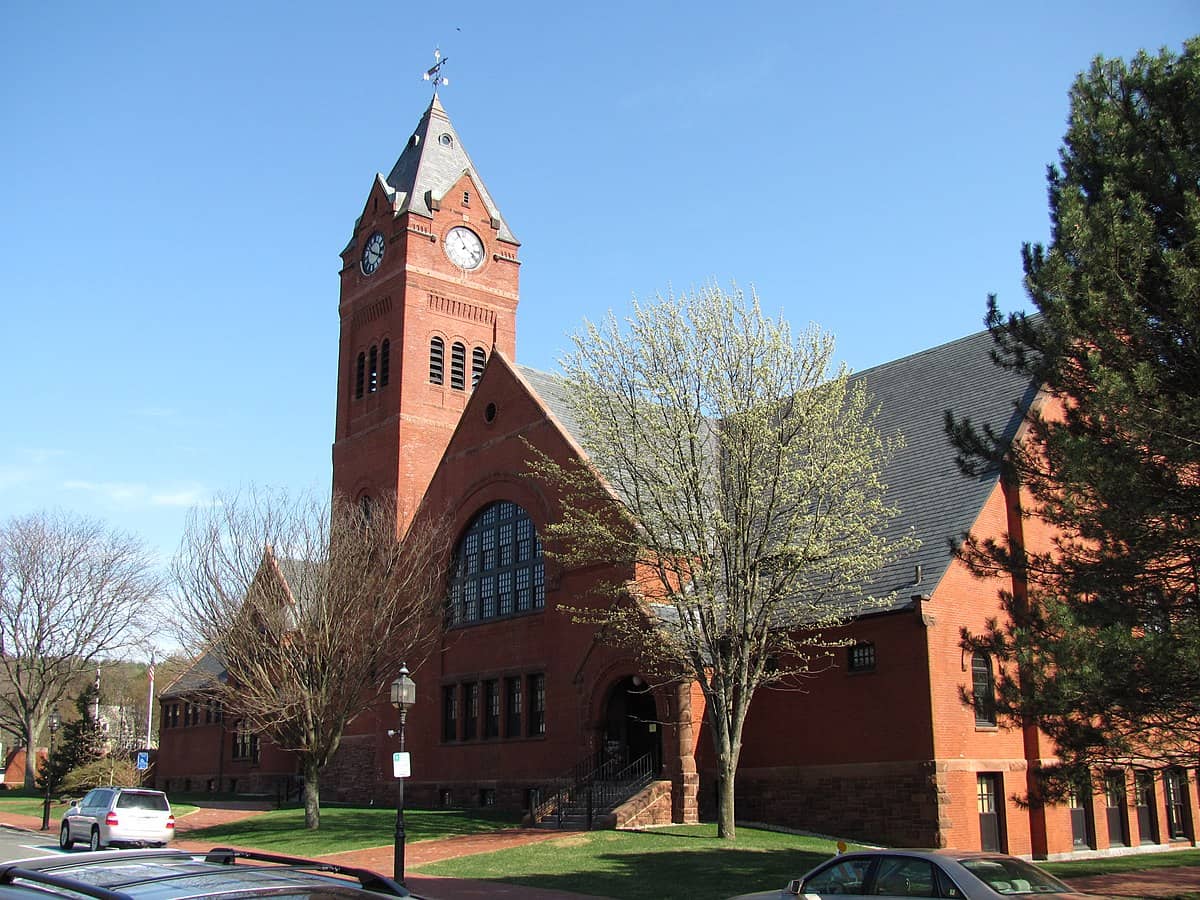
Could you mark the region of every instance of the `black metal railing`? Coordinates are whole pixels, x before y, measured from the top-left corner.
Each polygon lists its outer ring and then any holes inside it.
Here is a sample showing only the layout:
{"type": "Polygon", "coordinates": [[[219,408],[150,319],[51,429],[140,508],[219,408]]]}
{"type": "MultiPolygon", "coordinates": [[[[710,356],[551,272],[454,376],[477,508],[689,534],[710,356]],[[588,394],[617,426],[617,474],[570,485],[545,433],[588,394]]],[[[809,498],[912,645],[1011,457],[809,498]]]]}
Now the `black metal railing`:
{"type": "Polygon", "coordinates": [[[598,814],[614,808],[653,781],[658,771],[658,766],[653,754],[647,754],[631,762],[626,763],[625,754],[602,751],[586,758],[562,776],[539,788],[531,807],[531,819],[536,824],[553,817],[558,827],[562,827],[564,819],[571,817],[583,817],[587,829],[591,828],[598,814]]]}

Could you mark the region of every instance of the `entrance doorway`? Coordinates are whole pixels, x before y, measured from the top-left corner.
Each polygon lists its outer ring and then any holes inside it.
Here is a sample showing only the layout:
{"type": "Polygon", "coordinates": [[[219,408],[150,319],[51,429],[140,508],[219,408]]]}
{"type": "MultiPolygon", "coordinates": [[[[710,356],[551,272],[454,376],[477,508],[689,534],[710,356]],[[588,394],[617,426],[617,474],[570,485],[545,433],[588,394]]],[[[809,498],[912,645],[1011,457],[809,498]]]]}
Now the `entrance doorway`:
{"type": "Polygon", "coordinates": [[[662,761],[662,730],[653,693],[640,676],[630,676],[619,681],[614,685],[609,696],[604,723],[603,746],[609,757],[623,767],[647,755],[651,755],[653,771],[659,771],[662,761]]]}

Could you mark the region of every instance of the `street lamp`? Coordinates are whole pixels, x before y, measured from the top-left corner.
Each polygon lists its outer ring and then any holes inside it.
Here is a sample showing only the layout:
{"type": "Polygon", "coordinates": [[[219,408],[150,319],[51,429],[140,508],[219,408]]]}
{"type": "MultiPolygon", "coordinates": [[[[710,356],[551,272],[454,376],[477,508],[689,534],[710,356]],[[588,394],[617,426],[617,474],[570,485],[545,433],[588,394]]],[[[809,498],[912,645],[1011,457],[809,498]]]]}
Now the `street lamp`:
{"type": "Polygon", "coordinates": [[[407,757],[404,751],[404,730],[408,707],[414,705],[416,700],[416,687],[406,665],[402,664],[399,677],[391,683],[390,697],[392,705],[397,709],[399,716],[399,727],[397,731],[388,731],[389,736],[397,735],[399,740],[399,753],[395,760],[394,770],[398,785],[394,848],[394,879],[403,884],[405,863],[405,832],[403,815],[404,809],[404,779],[408,776],[407,757]]]}
{"type": "Polygon", "coordinates": [[[50,826],[50,816],[52,769],[51,769],[54,746],[54,737],[61,723],[61,717],[55,708],[50,712],[48,723],[50,735],[48,752],[46,761],[45,782],[45,792],[41,830],[48,830],[50,826]]]}

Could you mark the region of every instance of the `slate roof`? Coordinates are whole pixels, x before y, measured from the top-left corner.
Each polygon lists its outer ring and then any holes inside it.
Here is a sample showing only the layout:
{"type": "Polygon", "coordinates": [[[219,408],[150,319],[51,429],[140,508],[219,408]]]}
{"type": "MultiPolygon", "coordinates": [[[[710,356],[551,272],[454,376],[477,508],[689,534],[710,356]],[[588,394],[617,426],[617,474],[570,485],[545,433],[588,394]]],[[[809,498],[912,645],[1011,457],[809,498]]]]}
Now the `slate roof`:
{"type": "Polygon", "coordinates": [[[498,238],[514,244],[519,243],[512,233],[467,153],[439,99],[435,96],[407,143],[404,150],[385,180],[393,195],[396,216],[411,211],[431,218],[433,214],[428,202],[430,198],[440,201],[464,173],[469,173],[474,181],[480,199],[490,216],[499,221],[498,238]]]}
{"type": "MultiPolygon", "coordinates": [[[[1029,379],[995,366],[988,355],[994,344],[986,330],[852,375],[852,381],[864,381],[878,408],[877,427],[883,436],[902,434],[906,445],[896,452],[883,471],[887,502],[899,508],[899,515],[888,524],[888,535],[914,533],[921,546],[880,571],[869,589],[876,597],[895,593],[894,609],[909,605],[913,595],[932,593],[952,562],[950,542],[968,531],[997,482],[998,470],[976,477],[963,476],[955,464],[955,452],[944,431],[944,414],[947,409],[981,427],[985,424],[1011,441],[1037,388],[1029,379]],[[922,583],[914,583],[917,565],[922,566],[922,583]]],[[[577,444],[586,446],[559,376],[522,366],[516,367],[577,444]]]]}

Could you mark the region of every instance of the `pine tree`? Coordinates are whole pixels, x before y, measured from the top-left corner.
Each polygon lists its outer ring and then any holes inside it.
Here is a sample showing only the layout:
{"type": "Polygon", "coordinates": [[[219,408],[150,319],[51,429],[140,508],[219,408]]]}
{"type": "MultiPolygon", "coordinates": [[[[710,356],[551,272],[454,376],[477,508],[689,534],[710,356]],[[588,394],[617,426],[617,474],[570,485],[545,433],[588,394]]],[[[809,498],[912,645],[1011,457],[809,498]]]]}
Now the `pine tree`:
{"type": "Polygon", "coordinates": [[[46,763],[39,772],[37,788],[45,792],[48,782],[52,794],[71,771],[99,760],[105,755],[105,734],[93,714],[98,690],[90,681],[74,703],[79,717],[63,725],[62,733],[46,763]]]}
{"type": "Polygon", "coordinates": [[[1036,723],[1056,741],[1062,765],[1051,770],[1048,789],[1054,795],[1100,764],[1196,765],[1200,740],[1200,38],[1186,41],[1182,53],[1139,54],[1129,63],[1098,58],[1072,88],[1070,119],[1058,165],[1048,169],[1052,243],[1022,248],[1026,285],[1037,314],[1001,316],[995,297],[989,298],[987,323],[996,341],[995,361],[1041,380],[1047,401],[1029,412],[1025,440],[1011,448],[948,414],[947,424],[968,474],[1002,458],[1008,475],[1032,498],[1026,513],[1053,525],[1060,536],[1048,553],[1033,552],[1012,535],[1002,542],[967,540],[959,552],[978,571],[1006,570],[1029,590],[1003,596],[1009,623],[995,623],[984,635],[964,635],[966,646],[991,652],[1006,666],[998,690],[998,711],[1013,721],[1036,723]]]}

